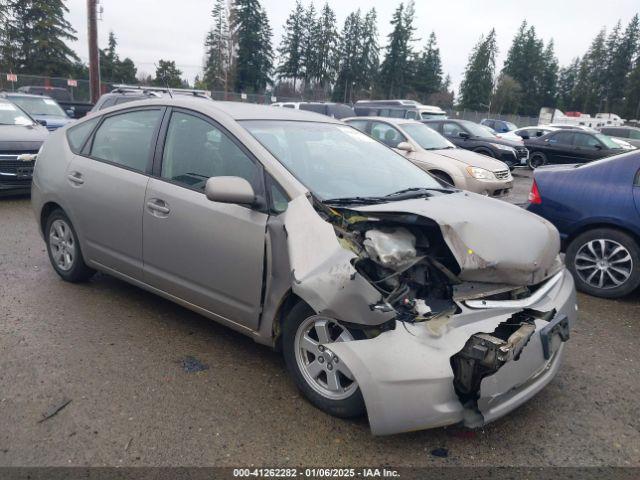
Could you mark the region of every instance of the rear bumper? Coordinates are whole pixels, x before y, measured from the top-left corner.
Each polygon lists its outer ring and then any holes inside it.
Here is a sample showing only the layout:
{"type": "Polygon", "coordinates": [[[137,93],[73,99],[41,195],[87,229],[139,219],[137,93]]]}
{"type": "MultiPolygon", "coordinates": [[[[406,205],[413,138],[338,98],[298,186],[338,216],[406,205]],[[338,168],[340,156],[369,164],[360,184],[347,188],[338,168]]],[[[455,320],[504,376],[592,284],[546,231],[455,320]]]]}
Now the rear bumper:
{"type": "Polygon", "coordinates": [[[571,326],[577,318],[576,296],[573,280],[568,271],[563,270],[544,294],[538,295],[532,304],[517,305],[511,302],[501,307],[500,302],[492,302],[491,308],[471,308],[463,303],[459,304],[462,313],[441,319],[413,325],[401,325],[372,339],[331,344],[329,348],[344,361],[354,375],[361,389],[366,405],[372,433],[379,435],[391,434],[460,423],[473,427],[485,424],[503,416],[531,398],[553,379],[559,368],[564,352],[564,345],[555,340],[550,358],[545,359],[539,332],[550,322],[536,319],[536,329],[517,360],[509,360],[494,374],[482,380],[476,405],[462,404],[454,388],[454,375],[451,365],[451,357],[459,352],[471,336],[480,332],[491,332],[513,315],[527,308],[543,312],[555,311],[557,315],[566,315],[571,326]]]}

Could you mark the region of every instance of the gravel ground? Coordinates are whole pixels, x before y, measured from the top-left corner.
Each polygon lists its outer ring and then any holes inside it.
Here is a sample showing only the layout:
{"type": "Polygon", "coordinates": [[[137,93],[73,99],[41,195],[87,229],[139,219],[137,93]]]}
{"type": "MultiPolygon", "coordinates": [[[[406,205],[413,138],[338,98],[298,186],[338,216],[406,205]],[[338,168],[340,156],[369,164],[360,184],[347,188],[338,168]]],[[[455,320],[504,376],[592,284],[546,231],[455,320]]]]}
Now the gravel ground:
{"type": "MultiPolygon", "coordinates": [[[[179,465],[256,466],[425,466],[442,465],[497,466],[599,465],[640,466],[640,294],[613,302],[580,295],[580,319],[568,344],[565,364],[554,381],[528,404],[483,429],[444,428],[380,438],[371,436],[366,420],[344,421],[321,413],[303,399],[287,376],[281,356],[230,330],[160,298],[103,274],[82,286],[62,282],[51,269],[27,199],[0,199],[0,466],[28,465],[157,466],[179,465]],[[68,400],[72,401],[50,419],[40,422],[42,414],[68,400]],[[430,453],[437,448],[447,449],[449,455],[442,459],[430,453]],[[192,372],[184,370],[185,357],[192,372]]],[[[525,202],[530,182],[526,171],[518,171],[512,202],[525,202]]]]}

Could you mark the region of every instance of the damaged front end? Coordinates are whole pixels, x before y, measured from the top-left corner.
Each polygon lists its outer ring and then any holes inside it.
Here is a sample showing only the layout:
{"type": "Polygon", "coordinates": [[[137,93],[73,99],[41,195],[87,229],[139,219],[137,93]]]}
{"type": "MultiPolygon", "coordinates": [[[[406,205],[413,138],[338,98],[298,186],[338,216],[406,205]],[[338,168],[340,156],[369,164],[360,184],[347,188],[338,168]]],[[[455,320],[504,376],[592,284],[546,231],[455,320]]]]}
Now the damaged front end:
{"type": "Polygon", "coordinates": [[[469,201],[465,192],[349,209],[333,207],[303,196],[291,201],[284,220],[292,279],[292,290],[319,314],[332,318],[351,330],[359,330],[361,340],[328,344],[328,348],[350,368],[362,392],[373,434],[389,434],[462,422],[470,426],[478,426],[500,416],[531,397],[553,377],[560,360],[570,324],[576,317],[574,285],[558,257],[559,241],[557,231],[545,221],[506,204],[469,201]]]}

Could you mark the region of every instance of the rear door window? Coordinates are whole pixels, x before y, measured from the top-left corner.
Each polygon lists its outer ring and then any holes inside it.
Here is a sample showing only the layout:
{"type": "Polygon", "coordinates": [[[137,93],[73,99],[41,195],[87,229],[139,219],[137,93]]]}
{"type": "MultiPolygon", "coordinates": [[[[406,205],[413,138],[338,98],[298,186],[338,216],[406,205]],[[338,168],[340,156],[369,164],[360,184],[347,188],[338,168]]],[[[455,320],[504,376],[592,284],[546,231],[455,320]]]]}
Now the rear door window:
{"type": "Polygon", "coordinates": [[[559,132],[549,138],[549,143],[553,145],[569,146],[573,145],[574,133],[570,132],[559,132]]]}
{"type": "Polygon", "coordinates": [[[67,137],[70,148],[74,153],[79,154],[87,139],[100,119],[99,117],[89,120],[70,128],[67,132],[67,137]]]}
{"type": "Polygon", "coordinates": [[[149,166],[151,150],[155,132],[161,117],[161,109],[150,109],[127,112],[107,117],[98,128],[94,136],[91,151],[91,157],[99,160],[103,160],[136,171],[145,172],[149,166]]]}

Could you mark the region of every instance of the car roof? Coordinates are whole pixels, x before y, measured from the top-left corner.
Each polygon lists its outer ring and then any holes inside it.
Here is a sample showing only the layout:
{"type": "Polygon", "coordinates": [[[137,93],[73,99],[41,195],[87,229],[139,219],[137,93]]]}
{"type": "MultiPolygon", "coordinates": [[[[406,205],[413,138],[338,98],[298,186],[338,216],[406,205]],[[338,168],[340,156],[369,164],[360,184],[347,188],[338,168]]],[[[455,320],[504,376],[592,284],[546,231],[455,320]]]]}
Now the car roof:
{"type": "Polygon", "coordinates": [[[180,95],[172,98],[166,96],[159,98],[130,102],[101,110],[99,114],[129,109],[136,106],[143,106],[156,105],[181,107],[205,113],[209,112],[214,115],[223,113],[235,120],[280,120],[303,121],[341,124],[342,122],[327,116],[313,112],[295,109],[274,108],[270,105],[262,105],[240,102],[218,101],[203,101],[203,98],[180,95]]]}
{"type": "Polygon", "coordinates": [[[396,125],[409,124],[421,124],[422,122],[415,120],[411,119],[397,118],[390,117],[370,116],[357,116],[353,117],[350,117],[342,119],[343,121],[356,120],[373,120],[382,122],[396,125]]]}
{"type": "Polygon", "coordinates": [[[8,98],[13,97],[21,97],[40,98],[52,98],[46,95],[32,94],[31,94],[20,92],[5,92],[7,91],[1,93],[8,98]]]}

